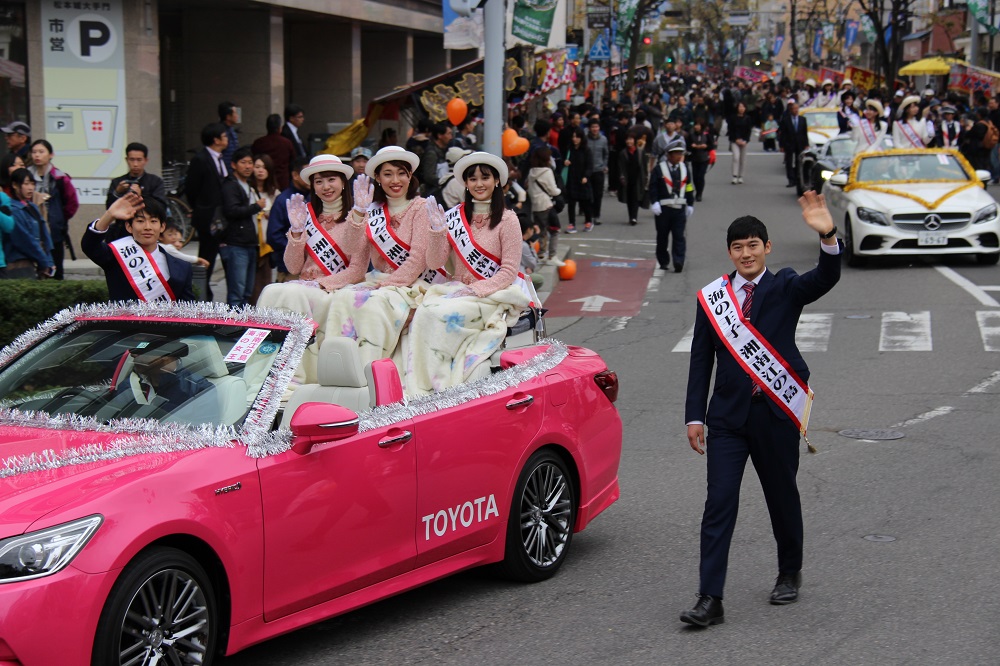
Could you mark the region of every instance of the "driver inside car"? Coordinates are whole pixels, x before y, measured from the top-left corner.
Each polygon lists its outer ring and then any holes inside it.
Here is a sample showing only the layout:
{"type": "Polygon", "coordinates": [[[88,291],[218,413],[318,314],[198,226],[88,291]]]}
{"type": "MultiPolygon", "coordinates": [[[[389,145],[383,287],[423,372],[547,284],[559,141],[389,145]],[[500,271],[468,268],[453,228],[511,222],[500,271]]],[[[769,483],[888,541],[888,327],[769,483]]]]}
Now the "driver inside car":
{"type": "Polygon", "coordinates": [[[171,412],[183,405],[190,399],[214,388],[213,384],[204,377],[183,367],[182,358],[188,355],[188,345],[180,341],[169,340],[129,350],[134,363],[133,369],[126,381],[121,383],[117,389],[116,396],[124,394],[132,396],[138,405],[155,405],[167,412],[171,412]]]}

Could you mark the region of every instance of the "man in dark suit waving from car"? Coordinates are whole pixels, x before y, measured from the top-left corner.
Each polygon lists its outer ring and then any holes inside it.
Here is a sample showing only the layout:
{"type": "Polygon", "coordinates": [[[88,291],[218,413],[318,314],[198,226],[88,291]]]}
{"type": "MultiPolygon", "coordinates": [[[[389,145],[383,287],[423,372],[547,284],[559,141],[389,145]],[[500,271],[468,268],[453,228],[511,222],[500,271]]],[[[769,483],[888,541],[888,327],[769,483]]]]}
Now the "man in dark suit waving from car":
{"type": "Polygon", "coordinates": [[[685,412],[689,444],[699,455],[707,452],[708,495],[702,520],[699,599],[694,608],[681,614],[681,621],[698,627],[724,622],[722,601],[730,544],[737,516],[741,482],[747,458],[751,459],[760,479],[778,548],[778,577],[770,597],[772,605],[796,602],[801,579],[803,532],[800,501],[796,483],[799,435],[805,432],[812,395],[808,387],[809,371],[795,343],[796,326],[803,307],[828,293],[841,277],[841,261],[837,230],[822,197],[809,190],[799,201],[806,224],[820,235],[821,245],[818,267],[800,275],[789,267],[772,274],[764,264],[772,246],[764,223],[749,215],[734,220],[727,233],[728,252],[736,270],[701,289],[692,345],[685,412]],[[712,369],[716,362],[715,389],[709,402],[712,369]]]}

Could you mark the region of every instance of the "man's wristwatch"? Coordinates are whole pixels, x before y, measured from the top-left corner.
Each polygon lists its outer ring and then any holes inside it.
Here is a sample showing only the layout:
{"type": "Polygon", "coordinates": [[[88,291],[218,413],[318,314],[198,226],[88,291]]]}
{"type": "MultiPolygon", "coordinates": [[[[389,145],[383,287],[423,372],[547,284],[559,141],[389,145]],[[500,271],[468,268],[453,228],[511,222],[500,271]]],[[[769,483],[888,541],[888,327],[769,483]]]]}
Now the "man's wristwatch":
{"type": "Polygon", "coordinates": [[[828,233],[824,234],[819,234],[821,239],[828,239],[832,238],[836,235],[838,230],[835,225],[828,233]]]}

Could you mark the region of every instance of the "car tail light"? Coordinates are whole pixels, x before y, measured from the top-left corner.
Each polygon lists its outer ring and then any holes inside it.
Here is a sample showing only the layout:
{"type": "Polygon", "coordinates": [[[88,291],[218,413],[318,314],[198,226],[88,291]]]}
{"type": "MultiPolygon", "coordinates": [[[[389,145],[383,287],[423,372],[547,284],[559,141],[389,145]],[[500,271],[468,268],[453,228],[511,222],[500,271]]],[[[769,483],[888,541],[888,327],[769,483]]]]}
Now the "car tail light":
{"type": "Polygon", "coordinates": [[[595,375],[594,379],[596,384],[604,393],[610,402],[614,403],[617,400],[619,388],[617,373],[609,370],[606,370],[595,375]]]}

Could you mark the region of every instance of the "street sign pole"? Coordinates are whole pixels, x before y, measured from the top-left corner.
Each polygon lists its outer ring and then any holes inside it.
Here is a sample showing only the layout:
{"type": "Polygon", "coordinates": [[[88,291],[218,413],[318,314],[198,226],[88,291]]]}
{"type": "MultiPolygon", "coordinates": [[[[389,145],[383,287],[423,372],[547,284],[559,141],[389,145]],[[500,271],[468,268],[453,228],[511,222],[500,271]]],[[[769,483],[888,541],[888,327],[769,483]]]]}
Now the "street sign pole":
{"type": "Polygon", "coordinates": [[[486,0],[484,11],[484,39],[485,43],[484,66],[484,147],[485,151],[502,158],[501,137],[506,107],[505,101],[504,76],[505,4],[504,0],[486,0]]]}

